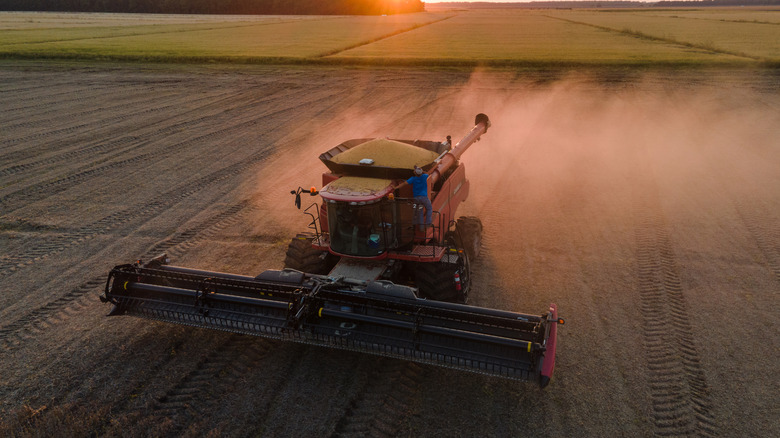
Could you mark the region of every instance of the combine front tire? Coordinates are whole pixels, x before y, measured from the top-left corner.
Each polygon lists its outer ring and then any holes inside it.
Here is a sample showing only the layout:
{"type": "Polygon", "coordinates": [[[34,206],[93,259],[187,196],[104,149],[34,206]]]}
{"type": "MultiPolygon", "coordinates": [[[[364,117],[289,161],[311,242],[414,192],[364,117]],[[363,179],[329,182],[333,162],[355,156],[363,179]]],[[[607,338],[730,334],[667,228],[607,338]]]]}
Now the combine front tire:
{"type": "Polygon", "coordinates": [[[468,293],[470,289],[470,271],[467,254],[463,252],[458,255],[445,256],[445,260],[451,257],[453,262],[442,261],[431,263],[417,263],[415,267],[415,282],[421,297],[439,301],[466,303],[468,298],[468,293]]]}
{"type": "Polygon", "coordinates": [[[479,255],[481,246],[483,226],[479,218],[470,216],[465,216],[457,219],[455,230],[455,237],[456,245],[465,250],[470,260],[475,260],[479,255]]]}
{"type": "Polygon", "coordinates": [[[330,255],[326,252],[318,250],[312,246],[313,238],[305,235],[299,235],[291,240],[286,253],[285,263],[285,268],[289,268],[312,274],[327,274],[331,267],[329,263],[330,255]]]}

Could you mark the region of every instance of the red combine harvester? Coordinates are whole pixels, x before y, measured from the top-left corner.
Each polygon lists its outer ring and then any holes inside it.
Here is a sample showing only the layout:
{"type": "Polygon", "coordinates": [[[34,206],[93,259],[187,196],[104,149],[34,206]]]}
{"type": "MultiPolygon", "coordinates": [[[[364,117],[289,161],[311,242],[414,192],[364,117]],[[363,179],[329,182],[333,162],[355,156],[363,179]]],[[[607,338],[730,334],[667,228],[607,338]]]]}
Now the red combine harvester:
{"type": "Polygon", "coordinates": [[[470,262],[480,255],[482,224],[476,217],[456,217],[457,206],[467,198],[470,186],[459,158],[491,126],[487,115],[479,114],[471,131],[453,147],[449,135],[444,142],[414,140],[360,139],[346,141],[319,156],[330,171],[323,174],[323,190],[294,189],[296,207],[301,208],[302,193],[322,197],[322,206],[314,203],[303,211],[311,217],[310,232],[296,236],[290,243],[283,270],[269,270],[253,277],[168,266],[165,254],[147,262],[116,266],[110,273],[102,300],[115,304],[109,315],[129,315],[270,338],[362,352],[518,380],[536,381],[543,387],[549,383],[555,363],[557,325],[563,323],[554,304],[541,316],[466,305],[471,285],[470,262]],[[421,201],[412,197],[412,187],[405,184],[417,165],[428,175],[427,184],[433,212],[430,224],[423,219],[421,201]]]}

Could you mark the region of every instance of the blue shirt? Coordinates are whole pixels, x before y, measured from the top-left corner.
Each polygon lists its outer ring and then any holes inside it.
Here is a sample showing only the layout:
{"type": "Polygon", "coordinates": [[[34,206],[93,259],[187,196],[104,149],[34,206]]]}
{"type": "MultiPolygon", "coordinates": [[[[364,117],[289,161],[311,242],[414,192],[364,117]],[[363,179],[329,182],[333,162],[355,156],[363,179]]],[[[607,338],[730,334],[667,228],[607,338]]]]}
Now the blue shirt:
{"type": "Polygon", "coordinates": [[[405,181],[409,184],[412,185],[414,197],[428,196],[427,189],[427,180],[429,175],[426,173],[421,174],[423,175],[418,176],[414,176],[405,181]]]}

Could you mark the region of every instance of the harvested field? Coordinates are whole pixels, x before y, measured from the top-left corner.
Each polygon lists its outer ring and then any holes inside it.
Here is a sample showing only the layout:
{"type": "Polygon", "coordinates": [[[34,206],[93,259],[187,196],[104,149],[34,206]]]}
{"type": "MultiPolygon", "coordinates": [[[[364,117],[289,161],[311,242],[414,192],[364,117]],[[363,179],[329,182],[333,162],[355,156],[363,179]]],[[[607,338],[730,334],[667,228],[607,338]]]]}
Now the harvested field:
{"type": "Polygon", "coordinates": [[[0,314],[0,433],[4,436],[596,436],[780,436],[777,306],[780,283],[780,83],[773,70],[622,71],[534,73],[268,67],[63,66],[5,61],[0,65],[0,314]],[[97,300],[110,267],[167,251],[176,265],[246,274],[281,268],[288,240],[310,221],[294,208],[290,188],[318,186],[324,168],[317,155],[348,139],[369,137],[458,139],[468,131],[478,111],[490,115],[491,131],[463,155],[472,190],[462,214],[481,216],[486,234],[473,277],[472,304],[538,314],[555,301],[568,324],[561,327],[556,375],[546,391],[530,385],[374,357],[122,317],[106,318],[109,306],[97,300]]]}

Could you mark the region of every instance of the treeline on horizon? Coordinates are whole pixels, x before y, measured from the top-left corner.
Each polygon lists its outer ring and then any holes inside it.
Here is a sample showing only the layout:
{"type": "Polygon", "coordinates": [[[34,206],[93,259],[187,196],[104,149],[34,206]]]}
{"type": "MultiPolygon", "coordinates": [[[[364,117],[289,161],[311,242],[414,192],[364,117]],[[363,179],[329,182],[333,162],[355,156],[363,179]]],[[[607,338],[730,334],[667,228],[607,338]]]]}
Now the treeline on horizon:
{"type": "Polygon", "coordinates": [[[424,2],[417,0],[402,0],[396,1],[378,0],[202,0],[0,0],[0,10],[9,11],[89,12],[136,13],[199,14],[218,14],[297,15],[373,15],[407,13],[424,11],[424,2]]]}
{"type": "Polygon", "coordinates": [[[647,2],[627,0],[592,0],[560,1],[554,0],[552,1],[512,2],[505,3],[489,2],[476,2],[466,3],[457,1],[437,3],[428,5],[431,9],[452,8],[487,9],[521,8],[542,9],[579,9],[602,8],[634,8],[657,7],[707,7],[730,6],[775,6],[780,5],[780,0],[663,0],[655,2],[647,2]]]}

